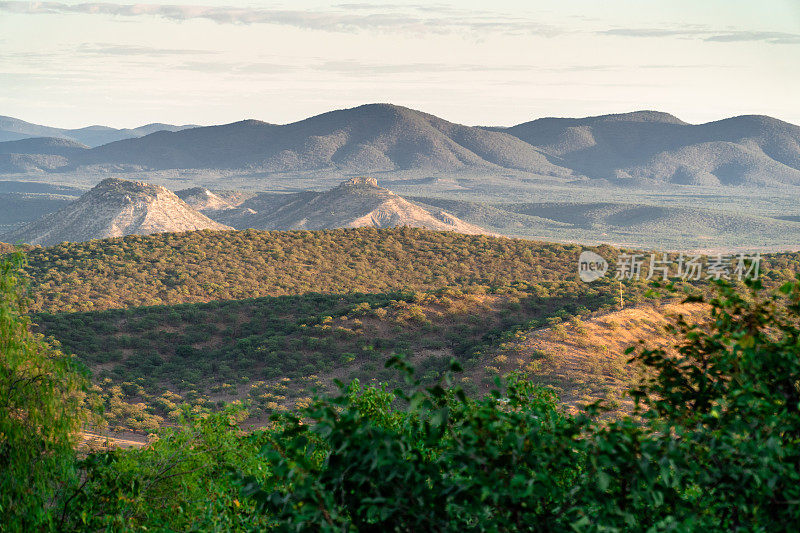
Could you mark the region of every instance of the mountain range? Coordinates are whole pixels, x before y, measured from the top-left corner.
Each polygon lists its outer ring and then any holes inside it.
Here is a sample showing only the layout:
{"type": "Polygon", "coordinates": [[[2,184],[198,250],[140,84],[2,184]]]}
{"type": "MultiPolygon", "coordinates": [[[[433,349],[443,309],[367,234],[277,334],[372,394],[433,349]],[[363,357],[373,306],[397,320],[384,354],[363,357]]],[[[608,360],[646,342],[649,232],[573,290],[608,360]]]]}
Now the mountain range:
{"type": "Polygon", "coordinates": [[[20,139],[47,137],[66,139],[91,147],[98,146],[119,140],[139,137],[163,130],[174,131],[194,127],[194,125],[185,125],[179,126],[167,124],[155,123],[146,125],[131,129],[119,129],[106,126],[96,125],[75,129],[57,128],[35,124],[11,117],[5,116],[0,116],[0,142],[22,140],[20,139]]]}
{"type": "MultiPolygon", "coordinates": [[[[114,130],[133,137],[97,146],[69,130],[65,136],[85,144],[60,144],[52,140],[28,140],[27,144],[0,142],[0,172],[141,172],[214,169],[266,178],[293,173],[313,173],[317,176],[380,174],[384,176],[470,174],[530,176],[557,182],[625,185],[672,184],[711,186],[773,186],[800,185],[800,127],[766,116],[746,115],[703,124],[689,124],[667,113],[646,111],[582,118],[544,118],[509,127],[474,127],[456,124],[416,110],[389,104],[371,104],[334,111],[282,126],[253,120],[206,127],[152,125],[134,130],[114,130]],[[148,128],[162,130],[145,134],[148,128]]],[[[45,126],[23,130],[53,136],[45,126]]],[[[0,131],[8,128],[0,120],[0,131]]]]}

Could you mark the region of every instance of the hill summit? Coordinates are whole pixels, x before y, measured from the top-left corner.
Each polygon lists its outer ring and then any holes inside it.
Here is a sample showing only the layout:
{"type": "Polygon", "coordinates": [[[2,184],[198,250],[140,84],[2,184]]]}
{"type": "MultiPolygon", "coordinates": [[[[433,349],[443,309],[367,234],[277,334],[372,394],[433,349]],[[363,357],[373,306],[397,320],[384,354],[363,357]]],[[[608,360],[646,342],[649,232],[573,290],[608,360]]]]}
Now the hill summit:
{"type": "Polygon", "coordinates": [[[179,232],[204,229],[225,230],[230,228],[211,219],[193,209],[172,192],[163,187],[142,182],[110,178],[104,180],[77,200],[60,210],[4,235],[0,239],[12,243],[21,241],[32,244],[51,245],[66,241],[82,241],[136,234],[142,235],[165,232],[179,232]]]}

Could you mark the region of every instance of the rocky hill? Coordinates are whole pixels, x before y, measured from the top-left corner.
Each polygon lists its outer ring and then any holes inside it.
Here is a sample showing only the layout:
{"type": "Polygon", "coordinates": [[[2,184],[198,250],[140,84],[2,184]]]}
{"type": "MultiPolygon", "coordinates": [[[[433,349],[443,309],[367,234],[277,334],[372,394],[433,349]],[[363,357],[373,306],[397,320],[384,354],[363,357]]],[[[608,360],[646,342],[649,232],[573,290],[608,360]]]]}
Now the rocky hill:
{"type": "Polygon", "coordinates": [[[13,243],[20,242],[43,245],[51,245],[66,241],[81,241],[135,234],[149,234],[165,232],[180,232],[204,229],[221,230],[232,229],[208,218],[193,209],[173,193],[163,187],[140,182],[110,178],[104,180],[77,200],[61,209],[27,225],[0,236],[0,241],[13,243]]]}
{"type": "MultiPolygon", "coordinates": [[[[465,222],[439,208],[425,208],[413,203],[386,189],[379,186],[375,178],[353,178],[326,192],[309,191],[290,194],[265,194],[256,196],[235,207],[212,201],[211,205],[223,205],[219,208],[201,209],[209,217],[240,229],[250,228],[275,230],[374,227],[378,228],[406,226],[471,234],[487,233],[482,228],[465,222]]],[[[208,191],[204,193],[197,192],[191,195],[194,199],[212,198],[215,194],[208,191]]]]}

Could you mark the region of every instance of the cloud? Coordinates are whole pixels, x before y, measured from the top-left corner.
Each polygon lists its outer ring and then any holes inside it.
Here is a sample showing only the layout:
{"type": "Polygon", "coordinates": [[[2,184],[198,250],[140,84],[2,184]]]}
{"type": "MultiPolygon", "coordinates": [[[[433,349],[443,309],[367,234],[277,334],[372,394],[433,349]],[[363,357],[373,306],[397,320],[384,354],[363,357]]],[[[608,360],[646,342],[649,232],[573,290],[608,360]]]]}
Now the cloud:
{"type": "Polygon", "coordinates": [[[651,64],[635,65],[613,64],[547,66],[528,64],[499,64],[418,62],[410,63],[372,63],[351,60],[312,62],[301,65],[264,62],[244,62],[220,60],[221,61],[187,61],[170,67],[180,70],[210,73],[224,73],[234,75],[282,74],[301,71],[327,73],[352,77],[390,76],[395,75],[401,76],[419,74],[423,75],[465,73],[502,73],[515,74],[534,72],[538,74],[560,73],[623,72],[640,69],[674,69],[723,68],[718,65],[666,64],[651,64]]]}
{"type": "Polygon", "coordinates": [[[133,56],[169,56],[217,54],[215,51],[190,49],[171,49],[132,45],[121,45],[106,43],[95,43],[93,44],[82,44],[77,49],[78,53],[94,55],[133,56]]]}
{"type": "Polygon", "coordinates": [[[499,72],[518,73],[522,72],[555,73],[609,72],[628,71],[640,69],[685,69],[708,68],[727,68],[719,65],[701,64],[645,64],[639,65],[613,64],[545,66],[532,64],[491,64],[453,63],[449,64],[439,63],[401,63],[389,64],[367,63],[356,61],[328,61],[308,67],[315,70],[353,75],[381,75],[423,73],[485,72],[499,72]]]}
{"type": "Polygon", "coordinates": [[[800,44],[800,34],[783,32],[738,30],[724,31],[696,28],[683,29],[675,28],[618,28],[596,32],[601,35],[614,36],[650,38],[667,37],[674,37],[700,39],[707,42],[764,42],[770,44],[800,44]]]}
{"type": "Polygon", "coordinates": [[[315,70],[359,75],[400,74],[414,73],[463,72],[498,71],[515,71],[534,68],[530,66],[516,65],[498,65],[464,64],[422,63],[383,64],[371,63],[364,63],[356,61],[330,61],[311,67],[315,70]]]}
{"type": "Polygon", "coordinates": [[[493,32],[515,35],[532,34],[552,36],[562,33],[558,28],[531,19],[474,11],[450,10],[443,6],[370,6],[363,4],[342,4],[339,9],[325,10],[297,10],[223,6],[135,4],[116,4],[104,2],[69,4],[61,2],[0,1],[0,11],[21,14],[80,14],[130,17],[153,16],[175,21],[184,21],[200,19],[213,21],[219,24],[273,24],[305,29],[333,32],[384,31],[416,33],[493,32]]]}
{"type": "Polygon", "coordinates": [[[299,69],[298,66],[273,63],[253,62],[255,63],[240,63],[204,61],[190,61],[173,67],[180,70],[208,73],[249,74],[281,74],[295,71],[299,69]]]}
{"type": "Polygon", "coordinates": [[[773,44],[800,44],[800,34],[787,33],[783,32],[749,31],[735,31],[733,32],[722,33],[705,38],[706,41],[715,42],[744,42],[761,41],[773,44]]]}

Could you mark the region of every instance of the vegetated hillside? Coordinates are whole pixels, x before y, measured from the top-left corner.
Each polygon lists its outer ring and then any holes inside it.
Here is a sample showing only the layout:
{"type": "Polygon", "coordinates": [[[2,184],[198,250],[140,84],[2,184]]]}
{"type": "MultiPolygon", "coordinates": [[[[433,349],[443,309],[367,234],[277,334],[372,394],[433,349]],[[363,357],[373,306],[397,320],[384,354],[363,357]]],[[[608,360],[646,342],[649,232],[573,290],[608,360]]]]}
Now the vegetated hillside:
{"type": "Polygon", "coordinates": [[[400,226],[418,227],[441,231],[453,231],[469,234],[487,233],[479,227],[464,222],[439,208],[426,209],[410,202],[385,188],[379,187],[375,179],[359,177],[348,180],[331,190],[323,193],[307,192],[279,195],[260,195],[235,206],[209,191],[197,192],[191,195],[196,204],[205,206],[203,212],[211,218],[240,229],[254,228],[272,230],[352,228],[365,226],[380,228],[400,226]]]}
{"type": "Polygon", "coordinates": [[[68,166],[70,159],[89,147],[74,141],[60,138],[29,138],[15,141],[0,142],[0,172],[9,173],[43,172],[68,166]]]}
{"type": "MultiPolygon", "coordinates": [[[[65,350],[75,354],[93,370],[94,379],[104,390],[114,425],[119,429],[149,430],[162,423],[174,423],[179,412],[175,406],[185,400],[200,408],[214,408],[217,401],[247,400],[252,421],[264,422],[270,414],[305,401],[314,394],[312,389],[333,390],[333,378],[402,383],[398,375],[382,366],[393,353],[406,353],[412,358],[426,381],[436,381],[453,357],[480,374],[467,389],[476,392],[491,384],[493,375],[477,367],[484,352],[512,337],[514,332],[612,305],[617,298],[614,283],[591,286],[574,282],[554,282],[541,285],[520,283],[491,293],[466,294],[454,287],[431,292],[404,291],[372,294],[312,294],[81,313],[42,314],[34,316],[38,330],[59,340],[65,350]]],[[[640,298],[641,291],[629,292],[630,299],[640,298]]]]}
{"type": "MultiPolygon", "coordinates": [[[[430,380],[439,374],[453,354],[467,364],[477,361],[481,351],[521,328],[547,323],[545,319],[589,312],[617,301],[617,286],[612,280],[590,285],[578,281],[574,272],[579,247],[406,228],[380,230],[368,228],[308,232],[204,232],[136,236],[30,250],[28,267],[36,308],[48,311],[34,317],[43,332],[54,336],[92,368],[119,428],[148,429],[176,417],[175,404],[185,400],[206,408],[220,400],[253,399],[253,415],[258,418],[310,395],[312,386],[330,386],[330,377],[391,378],[394,374],[379,370],[390,353],[401,350],[414,356],[430,380]],[[174,305],[178,302],[202,302],[248,297],[244,300],[174,305]],[[66,311],[115,308],[126,309],[72,313],[66,311]],[[157,302],[170,306],[133,307],[157,302]]],[[[627,293],[631,300],[642,297],[639,284],[631,284],[627,293]]],[[[604,247],[600,251],[612,257],[615,251],[604,247]]]]}
{"type": "Polygon", "coordinates": [[[3,235],[3,239],[10,242],[20,241],[32,244],[50,245],[66,241],[83,241],[132,234],[147,234],[163,232],[178,232],[202,229],[224,230],[230,228],[214,221],[195,211],[166,188],[149,184],[109,178],[103,181],[76,201],[58,211],[20,228],[3,235]]]}
{"type": "MultiPolygon", "coordinates": [[[[253,418],[261,420],[276,409],[304,403],[314,387],[328,388],[331,377],[391,380],[395,374],[380,369],[391,352],[408,353],[426,379],[437,379],[452,355],[467,366],[468,390],[483,391],[511,348],[528,330],[586,319],[594,312],[610,309],[619,299],[619,285],[610,276],[592,284],[579,282],[575,264],[582,247],[406,228],[380,230],[367,228],[320,231],[264,232],[200,232],[135,236],[31,250],[29,271],[36,308],[45,311],[34,318],[41,331],[54,336],[92,368],[118,427],[147,430],[178,417],[177,405],[185,400],[203,409],[234,399],[251,400],[253,418]]],[[[779,254],[764,260],[762,278],[773,286],[800,271],[800,254],[779,254]]],[[[647,298],[645,282],[624,282],[623,290],[625,305],[639,304],[647,298]]],[[[536,370],[540,355],[520,353],[523,369],[536,370]]],[[[580,398],[581,380],[573,372],[564,390],[580,398]]],[[[613,262],[618,250],[603,246],[597,250],[613,262]]]]}
{"type": "Polygon", "coordinates": [[[0,254],[7,254],[15,251],[18,249],[15,245],[7,243],[0,242],[0,254]]]}
{"type": "MultiPolygon", "coordinates": [[[[316,231],[203,231],[130,236],[79,243],[64,243],[48,248],[32,248],[28,254],[35,309],[53,312],[119,308],[310,293],[345,294],[351,292],[378,293],[402,289],[429,290],[450,286],[468,291],[507,286],[517,281],[539,283],[577,279],[577,258],[583,249],[599,250],[613,265],[619,251],[609,246],[587,247],[481,235],[468,235],[404,227],[385,229],[365,228],[316,231]]],[[[768,282],[790,279],[800,270],[800,252],[765,255],[762,261],[763,278],[768,282]]]]}
{"type": "Polygon", "coordinates": [[[371,104],[349,109],[333,111],[291,124],[277,125],[251,120],[225,125],[192,129],[179,132],[160,132],[137,139],[121,141],[93,149],[75,162],[86,165],[129,165],[145,169],[196,168],[250,169],[265,172],[279,172],[333,169],[344,172],[370,172],[421,169],[446,172],[473,169],[493,170],[514,169],[546,175],[564,176],[570,173],[553,164],[533,147],[508,134],[455,124],[415,110],[388,104],[371,104]]]}
{"type": "Polygon", "coordinates": [[[138,137],[161,130],[176,131],[182,129],[195,127],[191,125],[178,126],[166,124],[155,123],[131,129],[118,129],[105,126],[92,126],[74,129],[55,128],[31,123],[8,116],[0,116],[0,142],[39,137],[52,137],[66,139],[90,146],[96,146],[123,139],[138,137]]]}
{"type": "Polygon", "coordinates": [[[0,142],[0,172],[11,173],[42,172],[67,166],[71,158],[89,148],[85,145],[69,139],[46,137],[44,138],[30,138],[14,141],[0,142]]]}
{"type": "Polygon", "coordinates": [[[49,137],[41,137],[37,138],[30,138],[14,141],[0,142],[0,155],[17,154],[41,154],[70,156],[88,149],[88,146],[68,139],[49,137]]]}
{"type": "MultiPolygon", "coordinates": [[[[37,309],[50,311],[103,309],[309,293],[345,294],[350,292],[377,293],[401,289],[424,290],[446,287],[470,288],[506,286],[516,281],[536,283],[577,279],[577,259],[582,247],[403,227],[388,229],[363,228],[316,231],[202,231],[125,237],[80,243],[64,243],[48,248],[35,248],[29,252],[29,269],[37,309]]],[[[608,247],[600,247],[612,259],[617,252],[608,247]]]]}
{"type": "Polygon", "coordinates": [[[549,155],[559,158],[560,164],[588,177],[633,184],[649,181],[699,185],[759,185],[800,184],[800,127],[770,117],[753,115],[735,117],[697,125],[688,124],[669,114],[651,111],[583,118],[543,118],[502,130],[523,140],[549,155]]]}

